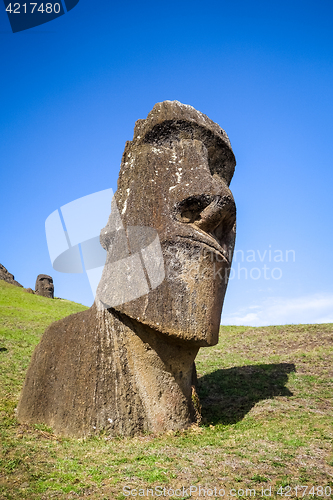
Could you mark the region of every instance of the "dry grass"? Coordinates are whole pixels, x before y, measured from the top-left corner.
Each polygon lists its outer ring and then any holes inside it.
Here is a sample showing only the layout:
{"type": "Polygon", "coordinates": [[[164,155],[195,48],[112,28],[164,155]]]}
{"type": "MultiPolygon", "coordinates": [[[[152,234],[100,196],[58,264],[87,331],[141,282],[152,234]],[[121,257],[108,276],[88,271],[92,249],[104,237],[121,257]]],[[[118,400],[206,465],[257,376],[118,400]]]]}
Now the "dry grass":
{"type": "Polygon", "coordinates": [[[0,499],[71,499],[86,498],[108,500],[127,498],[122,487],[136,488],[138,497],[153,498],[200,498],[194,488],[201,489],[201,498],[222,498],[214,493],[214,487],[225,490],[225,498],[249,497],[251,492],[262,499],[262,488],[274,498],[296,497],[295,486],[305,485],[296,495],[305,498],[333,498],[333,465],[332,356],[333,325],[297,325],[260,328],[222,327],[219,344],[213,348],[201,350],[197,359],[203,425],[182,432],[143,436],[135,438],[110,438],[106,435],[84,440],[60,439],[44,426],[21,426],[16,421],[15,410],[26,367],[32,351],[47,323],[84,307],[64,301],[51,301],[26,294],[20,290],[0,286],[0,338],[1,386],[0,427],[2,448],[0,455],[0,499]],[[22,299],[31,301],[26,307],[22,305],[22,299]],[[174,490],[185,487],[184,493],[174,490]],[[149,488],[157,493],[151,496],[149,488]],[[188,489],[192,485],[192,497],[188,489]]]}

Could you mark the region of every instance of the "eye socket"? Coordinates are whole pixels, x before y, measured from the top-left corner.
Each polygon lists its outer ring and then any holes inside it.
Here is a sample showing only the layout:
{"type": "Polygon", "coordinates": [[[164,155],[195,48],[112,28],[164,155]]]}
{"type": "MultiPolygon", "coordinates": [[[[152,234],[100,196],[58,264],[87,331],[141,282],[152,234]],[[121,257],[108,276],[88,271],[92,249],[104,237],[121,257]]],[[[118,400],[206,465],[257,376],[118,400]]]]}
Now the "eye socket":
{"type": "Polygon", "coordinates": [[[200,219],[200,215],[203,210],[213,201],[213,197],[205,195],[200,195],[196,196],[192,196],[176,204],[175,209],[175,217],[179,222],[186,223],[193,223],[200,219]]]}

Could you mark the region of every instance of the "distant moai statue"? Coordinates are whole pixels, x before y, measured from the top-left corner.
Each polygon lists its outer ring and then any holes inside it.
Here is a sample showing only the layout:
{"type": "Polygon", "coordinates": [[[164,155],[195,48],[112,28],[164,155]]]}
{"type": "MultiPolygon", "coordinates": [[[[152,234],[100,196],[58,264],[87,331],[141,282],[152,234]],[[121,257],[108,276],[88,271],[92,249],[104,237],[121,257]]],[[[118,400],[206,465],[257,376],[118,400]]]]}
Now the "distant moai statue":
{"type": "Polygon", "coordinates": [[[54,286],[52,277],[44,274],[41,274],[37,276],[35,287],[35,293],[38,295],[53,299],[54,297],[54,286]]]}
{"type": "Polygon", "coordinates": [[[147,118],[136,122],[133,140],[126,143],[109,221],[101,232],[101,244],[107,251],[106,261],[93,306],[87,311],[72,315],[49,326],[35,350],[25,381],[18,408],[18,420],[23,423],[43,423],[52,427],[56,434],[80,437],[98,433],[103,430],[111,435],[135,435],[144,432],[159,432],[186,428],[196,421],[199,404],[194,386],[196,377],[194,360],[200,348],[215,345],[218,341],[221,312],[232,260],[235,237],[236,207],[229,187],[236,163],[227,134],[218,125],[192,107],[175,101],[166,101],[155,105],[147,118]]]}

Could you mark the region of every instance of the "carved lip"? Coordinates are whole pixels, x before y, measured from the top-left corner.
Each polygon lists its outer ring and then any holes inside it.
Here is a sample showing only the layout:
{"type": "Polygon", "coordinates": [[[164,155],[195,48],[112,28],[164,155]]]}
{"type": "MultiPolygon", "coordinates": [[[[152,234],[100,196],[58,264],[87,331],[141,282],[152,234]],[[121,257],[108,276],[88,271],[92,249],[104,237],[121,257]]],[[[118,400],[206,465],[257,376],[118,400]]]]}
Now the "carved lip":
{"type": "Polygon", "coordinates": [[[196,243],[200,243],[202,245],[207,246],[211,249],[217,254],[222,257],[225,262],[230,266],[230,262],[228,258],[228,253],[217,241],[212,235],[211,237],[207,234],[201,234],[197,229],[196,232],[197,233],[195,236],[189,235],[184,235],[178,234],[177,236],[181,238],[187,239],[196,243]]]}

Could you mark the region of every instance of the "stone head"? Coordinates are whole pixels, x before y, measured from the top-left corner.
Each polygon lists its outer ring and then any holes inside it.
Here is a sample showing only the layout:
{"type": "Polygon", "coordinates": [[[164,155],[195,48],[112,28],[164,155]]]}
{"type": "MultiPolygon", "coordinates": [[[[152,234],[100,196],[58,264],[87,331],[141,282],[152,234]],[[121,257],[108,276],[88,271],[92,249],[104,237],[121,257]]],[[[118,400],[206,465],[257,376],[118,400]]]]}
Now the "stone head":
{"type": "Polygon", "coordinates": [[[35,293],[42,296],[50,298],[54,298],[54,286],[52,277],[47,275],[41,274],[37,276],[35,287],[35,293]]]}
{"type": "MultiPolygon", "coordinates": [[[[111,215],[108,223],[101,233],[101,244],[108,250],[107,262],[110,266],[122,256],[122,247],[129,245],[129,252],[140,254],[140,246],[134,232],[129,242],[124,235],[134,228],[152,228],[151,241],[157,232],[162,251],[164,270],[164,280],[156,287],[150,286],[149,292],[135,299],[112,306],[117,311],[172,338],[201,347],[217,344],[222,307],[230,270],[235,238],[236,210],[234,201],[229,185],[233,175],[236,162],[226,133],[206,116],[190,106],[174,101],[165,101],[154,106],[146,119],[136,121],[133,140],[126,143],[111,215]],[[111,228],[118,236],[116,256],[114,236],[110,238],[111,228]]],[[[99,289],[107,290],[109,277],[106,264],[99,289]]]]}

